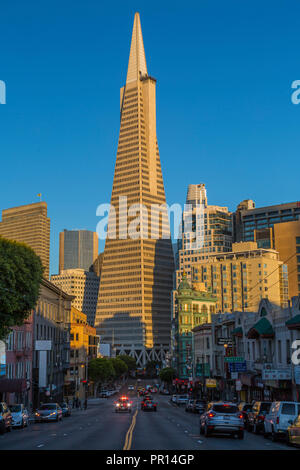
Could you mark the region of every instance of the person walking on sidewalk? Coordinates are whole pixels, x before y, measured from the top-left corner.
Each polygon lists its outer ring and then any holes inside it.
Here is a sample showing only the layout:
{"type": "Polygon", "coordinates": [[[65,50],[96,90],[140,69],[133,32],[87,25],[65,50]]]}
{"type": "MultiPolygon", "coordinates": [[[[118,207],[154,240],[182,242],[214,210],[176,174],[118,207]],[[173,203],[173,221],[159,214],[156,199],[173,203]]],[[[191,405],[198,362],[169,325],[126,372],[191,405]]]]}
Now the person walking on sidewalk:
{"type": "Polygon", "coordinates": [[[84,402],[84,410],[88,409],[87,408],[87,399],[85,399],[84,402]]]}

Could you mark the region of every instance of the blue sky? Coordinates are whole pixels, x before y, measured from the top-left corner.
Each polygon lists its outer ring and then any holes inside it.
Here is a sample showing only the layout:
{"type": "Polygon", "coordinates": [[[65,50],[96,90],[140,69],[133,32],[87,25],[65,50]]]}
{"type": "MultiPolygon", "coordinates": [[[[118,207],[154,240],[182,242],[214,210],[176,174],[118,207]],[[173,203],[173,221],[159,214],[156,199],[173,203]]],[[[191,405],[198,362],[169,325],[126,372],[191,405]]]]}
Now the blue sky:
{"type": "Polygon", "coordinates": [[[299,36],[300,32],[300,1],[215,0],[147,2],[86,0],[16,1],[2,3],[0,18],[0,79],[7,83],[7,105],[0,105],[0,209],[38,201],[37,194],[41,192],[51,219],[51,273],[58,271],[58,233],[65,228],[84,228],[94,230],[99,219],[96,215],[96,205],[110,200],[119,129],[119,89],[125,83],[134,11],[140,11],[148,71],[157,81],[157,132],[167,199],[168,203],[184,203],[188,184],[204,182],[207,188],[209,204],[226,205],[232,210],[245,198],[253,198],[258,206],[299,200],[299,166],[300,106],[291,103],[291,83],[300,78],[299,36]]]}

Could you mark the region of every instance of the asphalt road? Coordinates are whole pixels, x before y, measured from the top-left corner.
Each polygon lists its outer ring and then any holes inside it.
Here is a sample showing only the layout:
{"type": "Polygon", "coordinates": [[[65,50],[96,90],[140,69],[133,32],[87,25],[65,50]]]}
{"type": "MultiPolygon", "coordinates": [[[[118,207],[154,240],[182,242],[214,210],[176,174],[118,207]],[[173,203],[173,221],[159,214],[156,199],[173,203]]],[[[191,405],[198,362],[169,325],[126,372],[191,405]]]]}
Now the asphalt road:
{"type": "Polygon", "coordinates": [[[199,434],[199,416],[191,413],[186,413],[184,407],[178,407],[170,403],[168,396],[155,396],[158,406],[158,412],[144,412],[140,410],[140,401],[135,392],[127,392],[127,387],[121,391],[128,393],[134,403],[132,413],[115,413],[113,405],[116,395],[106,399],[101,399],[94,403],[89,403],[87,410],[79,410],[72,413],[71,417],[64,418],[62,422],[44,423],[31,423],[27,429],[15,429],[11,432],[0,436],[0,450],[123,450],[248,450],[290,450],[291,448],[282,443],[273,443],[262,436],[245,432],[245,440],[224,436],[219,436],[206,438],[199,434]]]}

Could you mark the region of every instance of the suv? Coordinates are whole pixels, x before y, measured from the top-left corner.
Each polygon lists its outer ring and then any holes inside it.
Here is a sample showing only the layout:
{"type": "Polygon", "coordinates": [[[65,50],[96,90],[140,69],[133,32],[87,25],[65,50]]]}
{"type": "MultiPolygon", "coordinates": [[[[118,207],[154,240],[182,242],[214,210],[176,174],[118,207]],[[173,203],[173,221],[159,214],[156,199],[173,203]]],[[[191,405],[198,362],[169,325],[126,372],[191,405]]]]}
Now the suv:
{"type": "Polygon", "coordinates": [[[287,434],[287,429],[295,420],[300,413],[300,403],[294,402],[283,402],[278,401],[272,403],[269,413],[266,416],[264,422],[264,437],[272,436],[272,441],[275,442],[279,437],[286,438],[287,434]]]}
{"type": "Polygon", "coordinates": [[[5,402],[0,402],[0,433],[4,435],[5,431],[9,431],[10,432],[12,428],[12,415],[10,410],[5,402]]]}
{"type": "Polygon", "coordinates": [[[203,400],[195,400],[193,404],[193,410],[191,410],[195,413],[202,414],[205,412],[206,408],[206,402],[203,400]]]}
{"type": "Polygon", "coordinates": [[[237,434],[239,439],[244,439],[244,427],[243,416],[235,403],[227,402],[210,402],[207,407],[207,411],[200,416],[200,434],[204,434],[207,438],[213,433],[228,433],[233,435],[237,434]]]}
{"type": "Polygon", "coordinates": [[[247,430],[251,432],[253,431],[255,434],[259,434],[262,431],[264,431],[264,423],[265,417],[269,412],[271,406],[271,402],[260,402],[258,401],[253,404],[252,409],[252,410],[248,412],[248,417],[247,430]]]}

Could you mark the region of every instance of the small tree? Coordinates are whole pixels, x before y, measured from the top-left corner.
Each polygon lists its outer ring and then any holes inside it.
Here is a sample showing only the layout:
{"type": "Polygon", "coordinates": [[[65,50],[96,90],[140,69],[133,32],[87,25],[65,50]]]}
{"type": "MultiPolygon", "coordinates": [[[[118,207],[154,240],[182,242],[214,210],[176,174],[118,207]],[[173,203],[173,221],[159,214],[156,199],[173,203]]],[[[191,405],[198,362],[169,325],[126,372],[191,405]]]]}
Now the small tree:
{"type": "Polygon", "coordinates": [[[176,372],[175,369],[171,368],[165,368],[161,370],[159,374],[161,380],[169,385],[171,384],[173,380],[176,376],[176,372]]]}
{"type": "Polygon", "coordinates": [[[21,326],[26,318],[30,315],[31,310],[35,307],[38,299],[40,286],[44,269],[40,257],[36,255],[34,251],[26,245],[0,237],[0,338],[5,339],[13,326],[21,326]]]}
{"type": "Polygon", "coordinates": [[[111,359],[105,358],[94,358],[89,362],[88,369],[88,374],[89,378],[95,383],[94,389],[95,397],[100,383],[103,383],[115,377],[116,373],[112,363],[111,359]]]}

